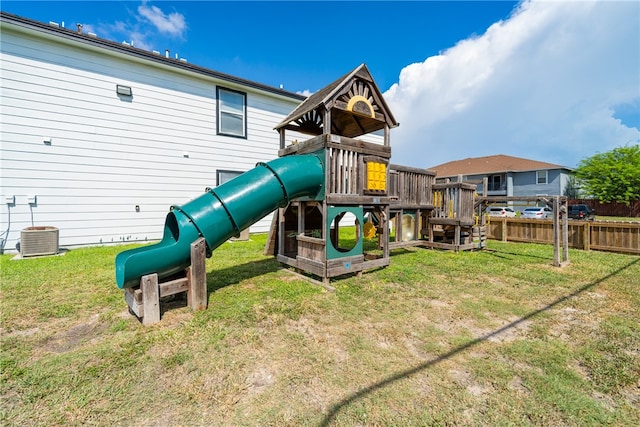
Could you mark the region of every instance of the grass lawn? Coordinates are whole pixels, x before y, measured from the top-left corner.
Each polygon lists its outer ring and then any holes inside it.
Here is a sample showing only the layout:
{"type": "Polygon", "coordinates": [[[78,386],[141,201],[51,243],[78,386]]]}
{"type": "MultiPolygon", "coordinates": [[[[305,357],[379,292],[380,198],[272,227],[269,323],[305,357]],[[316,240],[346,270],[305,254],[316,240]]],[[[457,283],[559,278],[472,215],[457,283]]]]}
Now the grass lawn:
{"type": "Polygon", "coordinates": [[[1,256],[1,343],[0,425],[200,426],[268,425],[279,426],[408,426],[443,425],[640,426],[640,257],[598,252],[570,251],[571,266],[561,269],[552,267],[553,246],[489,241],[488,251],[459,253],[419,249],[394,251],[390,267],[332,282],[338,291],[330,293],[282,270],[272,257],[262,256],[266,235],[252,235],[250,242],[225,243],[207,260],[209,308],[193,314],[181,299],[166,302],[161,323],[146,328],[129,314],[121,291],[115,285],[113,262],[116,254],[128,247],[102,247],[72,250],[61,256],[13,261],[10,254],[1,256]]]}

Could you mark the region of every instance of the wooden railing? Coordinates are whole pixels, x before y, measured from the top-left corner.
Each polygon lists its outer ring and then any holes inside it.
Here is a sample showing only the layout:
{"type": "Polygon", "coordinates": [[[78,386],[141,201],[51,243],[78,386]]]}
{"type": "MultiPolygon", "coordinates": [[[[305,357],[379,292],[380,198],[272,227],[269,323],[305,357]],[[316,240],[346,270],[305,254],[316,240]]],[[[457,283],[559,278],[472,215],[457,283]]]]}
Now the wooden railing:
{"type": "Polygon", "coordinates": [[[330,178],[328,181],[328,191],[330,194],[351,195],[360,195],[360,190],[363,184],[358,180],[361,174],[359,170],[363,167],[362,154],[354,150],[340,148],[328,147],[330,161],[329,168],[330,178]]]}
{"type": "Polygon", "coordinates": [[[438,218],[458,219],[467,222],[472,221],[474,213],[474,194],[476,189],[475,185],[464,183],[448,183],[444,184],[433,184],[434,194],[434,210],[431,217],[438,218]]]}
{"type": "MultiPolygon", "coordinates": [[[[568,241],[569,247],[587,250],[593,249],[605,251],[636,254],[640,254],[640,222],[586,221],[575,221],[571,220],[568,224],[568,241]]],[[[487,226],[487,238],[506,241],[545,243],[553,244],[553,220],[548,220],[513,218],[491,218],[487,226]]]]}
{"type": "Polygon", "coordinates": [[[324,254],[325,252],[325,241],[322,239],[300,235],[297,236],[298,246],[298,255],[304,258],[324,262],[325,258],[324,254]]]}
{"type": "MultiPolygon", "coordinates": [[[[340,147],[328,146],[328,170],[329,176],[327,189],[329,194],[343,196],[361,196],[365,195],[363,188],[365,179],[364,175],[367,161],[375,156],[367,156],[360,152],[358,148],[346,145],[340,147]]],[[[418,208],[427,206],[431,208],[433,204],[433,187],[435,180],[435,173],[429,170],[393,165],[388,165],[388,179],[386,192],[390,198],[395,199],[394,204],[406,207],[418,208]]],[[[472,201],[468,206],[473,207],[472,201]]]]}
{"type": "Polygon", "coordinates": [[[391,197],[396,198],[395,204],[407,207],[433,206],[433,186],[435,182],[435,173],[427,170],[395,165],[390,165],[389,180],[388,190],[391,197]]]}

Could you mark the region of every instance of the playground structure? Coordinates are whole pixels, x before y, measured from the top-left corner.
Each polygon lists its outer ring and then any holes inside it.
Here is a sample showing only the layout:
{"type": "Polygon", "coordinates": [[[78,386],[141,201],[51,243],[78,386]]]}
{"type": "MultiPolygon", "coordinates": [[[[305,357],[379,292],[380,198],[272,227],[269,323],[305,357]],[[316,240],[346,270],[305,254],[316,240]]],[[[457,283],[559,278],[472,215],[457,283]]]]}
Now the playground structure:
{"type": "MultiPolygon", "coordinates": [[[[209,256],[216,247],[276,209],[265,252],[275,255],[278,261],[296,271],[317,277],[320,284],[328,288],[331,278],[389,265],[391,249],[413,246],[458,250],[476,249],[483,246],[482,227],[476,227],[473,214],[475,185],[460,183],[435,184],[435,172],[428,170],[391,164],[390,130],[398,126],[366,66],[362,65],[309,97],[275,128],[280,136],[279,158],[266,163],[259,163],[255,168],[216,188],[207,188],[203,195],[181,206],[173,206],[166,219],[163,239],[159,243],[122,252],[116,258],[116,279],[118,287],[127,289],[129,308],[139,316],[159,320],[159,310],[147,311],[162,296],[184,291],[200,296],[207,280],[189,280],[189,268],[196,263],[199,272],[204,262],[203,256],[194,256],[193,243],[197,241],[206,245],[202,252],[209,256]],[[287,131],[310,135],[310,139],[285,146],[287,131]],[[382,143],[366,141],[366,135],[382,132],[382,143]],[[160,289],[149,298],[144,297],[144,288],[160,289]]],[[[193,309],[203,308],[202,302],[194,302],[193,309]]]]}
{"type": "Polygon", "coordinates": [[[435,185],[435,173],[429,170],[391,164],[390,129],[398,125],[364,64],[308,98],[275,128],[280,134],[281,148],[278,154],[284,158],[313,153],[323,158],[325,169],[324,193],[322,198],[297,200],[279,209],[273,224],[266,253],[275,255],[280,263],[316,276],[327,286],[330,278],[389,265],[390,249],[409,246],[434,247],[457,250],[474,248],[471,229],[475,224],[473,217],[473,196],[476,185],[455,183],[435,185]],[[374,223],[378,246],[369,251],[364,247],[367,223],[374,223]],[[286,130],[311,135],[310,139],[284,147],[286,130]],[[367,142],[356,138],[378,131],[383,131],[383,144],[367,142]],[[355,227],[355,237],[348,231],[342,230],[355,227]],[[355,221],[345,224],[345,217],[355,221]]]}
{"type": "MultiPolygon", "coordinates": [[[[509,203],[532,203],[536,206],[542,203],[551,209],[553,213],[552,222],[552,238],[554,249],[554,258],[553,265],[557,267],[564,267],[570,264],[568,248],[569,248],[569,231],[567,209],[567,197],[563,196],[487,196],[484,189],[483,194],[476,198],[474,202],[474,209],[481,213],[484,212],[486,207],[496,203],[502,204],[509,203]]],[[[488,188],[488,179],[484,177],[483,184],[483,189],[488,188]]],[[[481,219],[481,223],[484,227],[487,218],[483,215],[481,219]]],[[[528,227],[527,234],[532,235],[532,230],[536,227],[528,227]]],[[[502,240],[506,241],[506,236],[503,235],[502,240]]],[[[504,227],[501,233],[506,233],[504,227]]]]}

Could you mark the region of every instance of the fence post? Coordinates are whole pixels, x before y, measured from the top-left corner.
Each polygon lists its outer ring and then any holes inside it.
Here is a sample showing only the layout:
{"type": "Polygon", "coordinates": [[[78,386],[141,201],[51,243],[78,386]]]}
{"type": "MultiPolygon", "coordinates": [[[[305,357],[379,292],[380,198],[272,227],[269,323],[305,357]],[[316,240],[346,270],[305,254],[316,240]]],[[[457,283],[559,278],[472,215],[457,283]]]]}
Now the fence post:
{"type": "Polygon", "coordinates": [[[583,250],[588,251],[590,251],[591,230],[591,225],[587,220],[583,226],[582,234],[583,240],[583,250]]]}
{"type": "Polygon", "coordinates": [[[569,261],[569,253],[568,246],[569,248],[568,237],[568,206],[566,198],[561,200],[559,210],[561,212],[562,218],[562,261],[563,265],[568,265],[569,261]]]}
{"type": "Polygon", "coordinates": [[[554,266],[560,266],[560,238],[559,215],[559,201],[557,196],[553,198],[553,235],[554,257],[554,266]]]}
{"type": "Polygon", "coordinates": [[[501,239],[503,242],[507,242],[507,218],[505,217],[506,218],[501,218],[501,239]]]}

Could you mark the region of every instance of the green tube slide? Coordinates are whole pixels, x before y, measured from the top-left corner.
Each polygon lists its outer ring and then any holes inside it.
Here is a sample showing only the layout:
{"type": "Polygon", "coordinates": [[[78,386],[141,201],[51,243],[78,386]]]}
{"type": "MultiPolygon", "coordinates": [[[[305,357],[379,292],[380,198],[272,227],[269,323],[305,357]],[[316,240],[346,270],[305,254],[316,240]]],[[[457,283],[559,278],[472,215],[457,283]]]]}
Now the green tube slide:
{"type": "Polygon", "coordinates": [[[267,163],[260,163],[253,169],[214,189],[208,188],[205,193],[181,206],[173,206],[166,218],[163,237],[159,243],[121,252],[115,259],[116,281],[119,288],[127,288],[139,285],[142,276],[157,273],[160,279],[168,277],[183,270],[190,265],[190,244],[202,236],[206,240],[208,256],[217,247],[233,236],[239,236],[240,232],[277,208],[286,206],[290,200],[302,197],[317,199],[323,197],[324,167],[320,156],[313,154],[306,154],[279,158],[267,163]]]}

